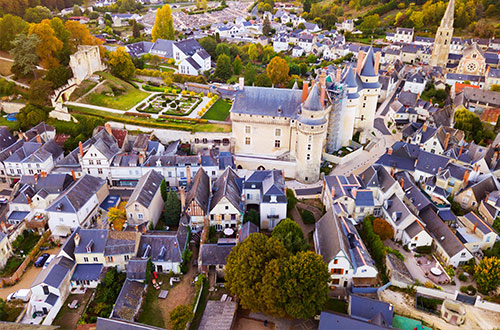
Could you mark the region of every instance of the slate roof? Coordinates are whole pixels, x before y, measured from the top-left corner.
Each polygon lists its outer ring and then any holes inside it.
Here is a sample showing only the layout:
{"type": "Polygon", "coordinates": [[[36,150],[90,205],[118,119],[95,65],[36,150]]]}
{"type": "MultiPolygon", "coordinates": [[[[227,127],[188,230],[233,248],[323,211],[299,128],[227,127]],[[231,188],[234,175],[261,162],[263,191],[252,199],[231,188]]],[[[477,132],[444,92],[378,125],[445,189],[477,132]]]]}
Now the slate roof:
{"type": "Polygon", "coordinates": [[[321,312],[319,326],[318,330],[348,329],[365,330],[371,330],[388,329],[388,327],[383,326],[379,326],[375,324],[354,319],[344,314],[334,313],[322,311],[324,312],[321,312]]]}
{"type": "Polygon", "coordinates": [[[465,249],[465,248],[458,238],[455,236],[451,230],[439,217],[432,208],[428,208],[419,214],[421,219],[426,225],[427,230],[434,239],[437,242],[443,247],[450,257],[454,256],[458,253],[465,249]]]}
{"type": "Polygon", "coordinates": [[[190,204],[194,199],[203,210],[206,215],[209,205],[209,201],[211,189],[210,184],[210,179],[203,168],[199,168],[193,179],[191,186],[186,194],[186,206],[190,204]]]}
{"type": "Polygon", "coordinates": [[[127,265],[126,264],[127,275],[127,279],[134,280],[145,280],[146,271],[147,267],[148,260],[146,259],[130,259],[127,265]]]}
{"type": "Polygon", "coordinates": [[[201,265],[207,266],[216,265],[226,265],[226,260],[231,251],[235,245],[233,244],[226,245],[218,244],[202,244],[200,248],[200,253],[201,265]]]}
{"type": "Polygon", "coordinates": [[[35,176],[25,175],[22,176],[19,181],[22,184],[27,184],[33,187],[35,192],[43,190],[50,194],[55,194],[60,193],[70,186],[74,181],[71,175],[66,174],[49,173],[45,177],[38,175],[36,180],[35,176]]]}
{"type": "Polygon", "coordinates": [[[146,285],[133,280],[126,279],[123,285],[119,295],[115,303],[111,316],[113,318],[117,318],[132,321],[137,314],[141,306],[141,302],[143,298],[146,289],[146,285]]]}
{"type": "Polygon", "coordinates": [[[417,104],[418,95],[409,91],[404,91],[400,93],[397,99],[403,105],[409,107],[415,107],[417,104]]]}
{"type": "Polygon", "coordinates": [[[71,278],[71,281],[97,281],[99,278],[103,269],[103,265],[101,264],[77,264],[74,272],[71,278]]]}
{"type": "Polygon", "coordinates": [[[211,330],[215,329],[220,330],[230,330],[234,320],[236,312],[237,307],[237,303],[234,301],[221,301],[209,300],[205,308],[198,330],[211,330]]]}
{"type": "Polygon", "coordinates": [[[191,56],[195,54],[198,50],[203,50],[202,46],[199,44],[197,40],[193,38],[188,38],[190,39],[186,39],[175,42],[175,46],[187,56],[191,56]]]}
{"type": "Polygon", "coordinates": [[[343,250],[348,256],[349,243],[342,230],[337,216],[333,211],[333,206],[315,223],[315,230],[314,235],[316,236],[315,245],[316,252],[322,256],[325,263],[329,263],[337,255],[340,250],[343,250]]]}
{"type": "Polygon", "coordinates": [[[478,202],[484,199],[488,193],[489,193],[498,189],[496,179],[491,175],[489,175],[485,178],[484,178],[476,183],[470,183],[464,190],[468,189],[469,188],[471,189],[475,197],[478,202]]]}
{"type": "Polygon", "coordinates": [[[143,41],[135,43],[126,45],[126,47],[130,55],[134,57],[139,57],[143,54],[145,54],[149,53],[154,44],[153,42],[143,41]]]}
{"type": "Polygon", "coordinates": [[[135,253],[135,249],[136,243],[139,239],[141,234],[135,231],[114,231],[110,230],[107,234],[106,243],[104,250],[104,256],[122,255],[126,254],[130,255],[135,253]]]}
{"type": "Polygon", "coordinates": [[[239,233],[239,238],[238,236],[239,242],[243,242],[250,234],[259,232],[259,227],[253,223],[249,221],[248,221],[244,223],[238,233],[239,233]]]}
{"type": "Polygon", "coordinates": [[[370,207],[374,206],[373,192],[371,190],[363,189],[358,189],[356,193],[355,200],[355,204],[356,206],[365,207],[370,207]]]}
{"type": "Polygon", "coordinates": [[[463,216],[471,223],[473,227],[475,225],[483,234],[487,234],[493,232],[492,228],[488,223],[475,213],[472,211],[463,216]]]}
{"type": "Polygon", "coordinates": [[[279,117],[296,118],[302,98],[302,91],[300,90],[260,87],[255,87],[245,86],[244,88],[236,93],[231,112],[237,114],[261,115],[279,117]],[[261,106],[265,103],[265,107],[261,106]]]}
{"type": "Polygon", "coordinates": [[[54,306],[57,301],[59,298],[59,296],[51,292],[47,297],[45,300],[45,302],[52,306],[54,306]]]}
{"type": "Polygon", "coordinates": [[[160,185],[164,177],[158,172],[154,170],[151,170],[141,177],[136,186],[126,205],[126,208],[136,203],[140,204],[146,208],[149,208],[150,205],[157,192],[160,188],[160,185]]]}
{"type": "Polygon", "coordinates": [[[285,203],[287,202],[285,190],[285,184],[282,171],[280,170],[263,170],[261,171],[254,171],[250,176],[245,179],[244,185],[246,189],[257,189],[261,190],[263,202],[270,202],[271,196],[277,196],[277,203],[285,203]]]}
{"type": "Polygon", "coordinates": [[[238,177],[234,170],[228,167],[213,184],[212,191],[213,191],[212,198],[210,202],[210,206],[209,211],[212,211],[215,206],[224,198],[225,198],[236,208],[241,212],[245,211],[244,210],[244,206],[241,199],[242,189],[242,179],[238,177]]]}
{"type": "Polygon", "coordinates": [[[168,58],[172,58],[174,57],[173,52],[173,47],[174,41],[170,40],[161,39],[157,39],[151,48],[151,52],[155,53],[155,51],[159,52],[164,53],[163,57],[168,58]]]}
{"type": "Polygon", "coordinates": [[[76,213],[96,193],[106,182],[105,180],[95,177],[86,174],[64,192],[56,199],[53,202],[47,209],[47,211],[52,212],[76,213]]]}
{"type": "Polygon", "coordinates": [[[9,147],[15,143],[17,141],[16,140],[6,126],[1,126],[0,129],[0,150],[3,150],[9,147]]]}
{"type": "Polygon", "coordinates": [[[412,238],[419,234],[420,232],[425,231],[424,227],[420,224],[418,220],[416,220],[406,228],[405,227],[405,232],[408,234],[410,238],[412,238]]]}
{"type": "Polygon", "coordinates": [[[438,173],[439,169],[444,169],[449,162],[449,158],[445,157],[425,151],[421,151],[418,156],[418,160],[415,166],[415,169],[421,171],[425,173],[434,175],[438,173]]]}
{"type": "Polygon", "coordinates": [[[98,316],[96,326],[96,330],[165,330],[165,329],[152,326],[140,323],[118,319],[103,318],[99,317],[98,316]]]}
{"type": "Polygon", "coordinates": [[[352,294],[349,296],[350,312],[350,317],[369,322],[380,313],[383,317],[383,323],[378,325],[390,327],[392,326],[393,313],[394,314],[393,306],[389,303],[352,294]]]}
{"type": "Polygon", "coordinates": [[[182,254],[185,247],[178,240],[177,236],[171,233],[159,232],[153,231],[142,235],[140,241],[137,256],[144,259],[151,258],[153,262],[158,261],[171,261],[180,263],[182,260],[182,254]]]}
{"type": "MultiPolygon", "coordinates": [[[[86,229],[78,227],[76,231],[80,237],[80,243],[74,247],[74,253],[80,253],[87,254],[87,247],[91,248],[90,249],[90,253],[94,253],[99,254],[103,253],[105,248],[108,231],[107,229],[86,229]]],[[[74,241],[74,235],[72,235],[71,239],[74,241]]]]}
{"type": "Polygon", "coordinates": [[[321,111],[325,108],[324,107],[321,103],[320,95],[320,91],[319,84],[315,84],[309,92],[308,96],[304,103],[303,103],[302,107],[304,110],[313,111],[321,111]]]}
{"type": "Polygon", "coordinates": [[[52,262],[51,262],[47,268],[41,270],[37,277],[35,279],[31,286],[34,287],[42,283],[55,288],[59,288],[61,285],[65,277],[71,272],[75,265],[74,261],[63,256],[59,256],[52,262]]]}

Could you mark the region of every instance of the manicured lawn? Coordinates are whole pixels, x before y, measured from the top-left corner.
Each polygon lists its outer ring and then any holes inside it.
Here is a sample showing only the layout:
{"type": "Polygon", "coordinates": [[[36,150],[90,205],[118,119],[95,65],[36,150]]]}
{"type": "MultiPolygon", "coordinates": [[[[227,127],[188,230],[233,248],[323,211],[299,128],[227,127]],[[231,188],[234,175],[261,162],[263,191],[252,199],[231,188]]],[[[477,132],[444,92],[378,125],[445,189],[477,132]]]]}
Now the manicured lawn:
{"type": "Polygon", "coordinates": [[[229,116],[229,112],[231,108],[231,104],[230,104],[226,101],[222,99],[218,99],[212,106],[205,114],[202,118],[205,119],[212,120],[225,121],[228,116],[229,116]]]}
{"type": "MultiPolygon", "coordinates": [[[[143,303],[142,307],[142,311],[139,317],[139,322],[153,326],[164,328],[165,326],[165,320],[163,319],[163,315],[158,302],[158,296],[161,290],[156,290],[152,285],[148,285],[146,296],[143,303]]],[[[159,274],[159,281],[163,282],[162,289],[166,289],[170,276],[163,274],[159,274]]]]}
{"type": "Polygon", "coordinates": [[[329,299],[326,303],[324,307],[327,311],[328,310],[344,314],[347,314],[348,310],[348,303],[342,300],[333,299],[329,299]]]}
{"type": "Polygon", "coordinates": [[[101,85],[93,92],[85,97],[85,102],[89,104],[121,110],[128,110],[147,97],[149,93],[140,90],[136,88],[129,83],[107,73],[99,73],[107,82],[101,85]]]}

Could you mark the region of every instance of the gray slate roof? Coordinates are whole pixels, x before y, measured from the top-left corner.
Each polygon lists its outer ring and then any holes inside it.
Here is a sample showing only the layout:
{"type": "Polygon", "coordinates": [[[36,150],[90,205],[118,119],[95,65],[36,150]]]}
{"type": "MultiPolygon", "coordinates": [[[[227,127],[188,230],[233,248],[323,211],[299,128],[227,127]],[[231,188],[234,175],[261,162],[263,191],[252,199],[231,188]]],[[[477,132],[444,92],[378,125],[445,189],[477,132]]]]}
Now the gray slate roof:
{"type": "Polygon", "coordinates": [[[241,212],[245,210],[241,198],[241,188],[242,190],[241,181],[242,181],[234,171],[229,166],[214,183],[212,189],[213,193],[212,198],[210,202],[210,212],[224,197],[236,208],[241,212]]]}
{"type": "Polygon", "coordinates": [[[63,256],[60,256],[50,263],[48,267],[42,270],[35,279],[31,286],[32,287],[36,286],[42,283],[55,288],[59,288],[63,281],[66,276],[71,272],[75,265],[74,261],[63,256]]]}
{"type": "Polygon", "coordinates": [[[105,180],[89,175],[85,175],[81,178],[55,200],[53,202],[46,210],[50,212],[76,213],[106,182],[105,180]]]}
{"type": "Polygon", "coordinates": [[[160,173],[154,170],[151,170],[141,177],[127,203],[126,208],[135,203],[138,203],[147,208],[149,207],[153,199],[160,187],[163,177],[160,173]]]}
{"type": "Polygon", "coordinates": [[[259,115],[279,117],[295,118],[301,104],[302,96],[302,91],[300,90],[274,88],[260,87],[253,87],[245,86],[244,88],[236,93],[235,100],[231,109],[231,113],[240,114],[259,115]]]}

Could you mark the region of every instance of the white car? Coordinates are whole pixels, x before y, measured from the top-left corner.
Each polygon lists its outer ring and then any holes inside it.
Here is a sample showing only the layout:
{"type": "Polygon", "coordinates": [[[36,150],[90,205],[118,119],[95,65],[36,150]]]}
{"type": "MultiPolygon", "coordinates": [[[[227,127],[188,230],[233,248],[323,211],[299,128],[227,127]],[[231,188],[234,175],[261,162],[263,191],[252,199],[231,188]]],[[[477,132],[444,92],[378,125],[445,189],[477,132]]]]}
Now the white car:
{"type": "Polygon", "coordinates": [[[50,262],[57,256],[53,254],[49,256],[46,261],[43,267],[43,269],[47,268],[50,263],[50,262]]]}
{"type": "Polygon", "coordinates": [[[11,301],[16,300],[18,299],[23,301],[24,302],[28,302],[30,298],[31,294],[31,290],[29,289],[21,289],[17,291],[12,293],[7,296],[7,301],[11,301]]]}
{"type": "Polygon", "coordinates": [[[0,197],[0,204],[6,204],[8,201],[8,199],[4,197],[0,197]]]}

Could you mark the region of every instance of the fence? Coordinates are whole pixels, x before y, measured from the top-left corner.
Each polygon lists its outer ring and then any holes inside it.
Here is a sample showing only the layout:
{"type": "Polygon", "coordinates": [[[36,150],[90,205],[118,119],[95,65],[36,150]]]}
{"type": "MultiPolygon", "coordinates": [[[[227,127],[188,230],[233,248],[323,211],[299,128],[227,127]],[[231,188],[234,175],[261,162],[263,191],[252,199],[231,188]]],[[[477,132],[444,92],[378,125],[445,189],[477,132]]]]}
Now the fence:
{"type": "Polygon", "coordinates": [[[500,312],[500,304],[498,304],[490,302],[484,300],[479,296],[477,296],[476,299],[474,306],[480,308],[495,312],[500,312]]]}
{"type": "Polygon", "coordinates": [[[0,289],[6,285],[12,285],[16,283],[22,275],[32,260],[35,258],[39,251],[41,246],[47,241],[51,234],[50,229],[44,233],[33,249],[23,262],[13,274],[9,277],[1,278],[0,281],[0,289]]]}
{"type": "Polygon", "coordinates": [[[186,328],[184,329],[188,330],[191,326],[192,322],[195,321],[197,309],[198,309],[201,298],[203,294],[204,287],[208,282],[208,280],[203,280],[201,285],[200,288],[199,293],[196,300],[193,310],[193,313],[194,317],[186,324],[186,328]]]}
{"type": "Polygon", "coordinates": [[[417,286],[416,289],[417,293],[427,296],[442,299],[447,299],[456,300],[457,292],[453,293],[450,293],[445,291],[434,289],[428,288],[421,286],[417,286]]]}

